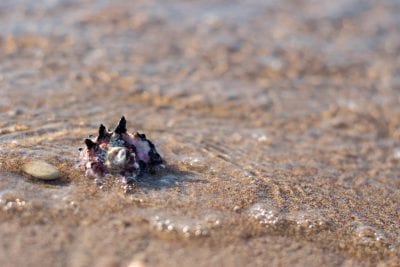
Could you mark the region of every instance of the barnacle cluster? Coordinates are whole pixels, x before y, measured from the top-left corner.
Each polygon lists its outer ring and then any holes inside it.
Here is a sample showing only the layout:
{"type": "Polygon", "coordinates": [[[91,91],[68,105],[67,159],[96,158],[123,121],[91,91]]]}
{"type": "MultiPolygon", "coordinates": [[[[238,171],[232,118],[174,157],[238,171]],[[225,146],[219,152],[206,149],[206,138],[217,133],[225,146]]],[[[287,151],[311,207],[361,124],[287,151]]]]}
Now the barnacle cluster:
{"type": "Polygon", "coordinates": [[[80,153],[78,167],[85,171],[85,175],[94,178],[98,181],[109,174],[119,176],[124,183],[131,183],[139,176],[147,172],[153,172],[158,167],[163,165],[163,160],[157,151],[153,143],[147,139],[145,135],[137,132],[133,134],[127,132],[125,117],[122,117],[114,131],[107,130],[103,124],[100,125],[97,137],[85,139],[86,148],[80,148],[80,153]]]}

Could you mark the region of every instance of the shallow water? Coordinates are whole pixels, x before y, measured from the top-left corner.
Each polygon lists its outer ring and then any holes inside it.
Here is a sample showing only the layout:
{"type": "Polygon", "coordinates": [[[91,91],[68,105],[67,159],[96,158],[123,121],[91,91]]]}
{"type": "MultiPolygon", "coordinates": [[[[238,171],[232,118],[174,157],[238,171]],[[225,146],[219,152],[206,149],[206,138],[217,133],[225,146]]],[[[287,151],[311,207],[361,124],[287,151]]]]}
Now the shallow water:
{"type": "Polygon", "coordinates": [[[400,81],[400,4],[396,1],[261,1],[131,1],[57,0],[35,1],[0,1],[0,266],[127,266],[131,263],[153,266],[266,266],[354,266],[397,265],[400,261],[400,181],[399,177],[400,81]],[[74,168],[84,137],[95,134],[100,123],[112,128],[122,115],[126,116],[129,130],[144,132],[156,145],[168,164],[166,169],[139,180],[134,191],[127,193],[112,178],[101,188],[74,168]],[[61,180],[47,183],[32,180],[21,173],[20,166],[31,159],[44,159],[58,166],[64,176],[61,180]]]}

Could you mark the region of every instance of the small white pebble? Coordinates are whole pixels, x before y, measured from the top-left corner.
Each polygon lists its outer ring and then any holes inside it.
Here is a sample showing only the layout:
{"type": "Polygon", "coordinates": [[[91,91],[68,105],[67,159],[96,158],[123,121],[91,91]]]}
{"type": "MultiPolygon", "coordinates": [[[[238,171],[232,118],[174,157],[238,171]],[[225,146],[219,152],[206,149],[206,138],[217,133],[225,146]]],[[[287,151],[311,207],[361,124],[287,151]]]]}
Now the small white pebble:
{"type": "Polygon", "coordinates": [[[59,178],[61,174],[60,173],[56,167],[44,161],[38,160],[36,161],[32,161],[23,165],[23,170],[26,174],[30,175],[35,178],[43,180],[53,180],[59,178]]]}

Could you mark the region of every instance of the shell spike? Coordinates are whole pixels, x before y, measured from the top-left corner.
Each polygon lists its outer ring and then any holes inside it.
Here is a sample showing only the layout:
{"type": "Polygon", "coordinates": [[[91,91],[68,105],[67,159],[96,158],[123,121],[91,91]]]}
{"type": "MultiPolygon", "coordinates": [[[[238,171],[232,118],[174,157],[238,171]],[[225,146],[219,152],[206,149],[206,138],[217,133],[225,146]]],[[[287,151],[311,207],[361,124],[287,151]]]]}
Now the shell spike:
{"type": "Polygon", "coordinates": [[[119,134],[126,133],[127,131],[126,124],[126,120],[124,116],[122,116],[117,126],[114,131],[115,133],[119,134]]]}
{"type": "Polygon", "coordinates": [[[85,139],[85,143],[87,147],[89,150],[94,148],[98,145],[91,140],[91,139],[85,139]]]}
{"type": "Polygon", "coordinates": [[[98,134],[97,141],[104,139],[106,136],[107,138],[107,132],[106,128],[102,123],[99,128],[98,134]]]}

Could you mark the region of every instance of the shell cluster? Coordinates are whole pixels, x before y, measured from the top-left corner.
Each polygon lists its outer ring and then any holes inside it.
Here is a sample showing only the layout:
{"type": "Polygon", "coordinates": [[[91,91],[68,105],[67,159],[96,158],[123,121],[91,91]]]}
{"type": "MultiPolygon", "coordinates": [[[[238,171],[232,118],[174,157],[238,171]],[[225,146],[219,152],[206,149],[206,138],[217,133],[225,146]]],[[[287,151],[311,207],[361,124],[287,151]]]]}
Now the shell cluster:
{"type": "Polygon", "coordinates": [[[85,175],[99,180],[103,177],[109,174],[121,176],[123,182],[128,183],[132,182],[139,176],[146,172],[153,172],[158,167],[163,165],[163,160],[157,151],[153,143],[147,139],[145,135],[137,132],[133,134],[127,132],[125,117],[122,117],[114,131],[107,130],[103,124],[100,125],[97,137],[85,139],[86,148],[80,148],[79,168],[85,171],[85,175]]]}

